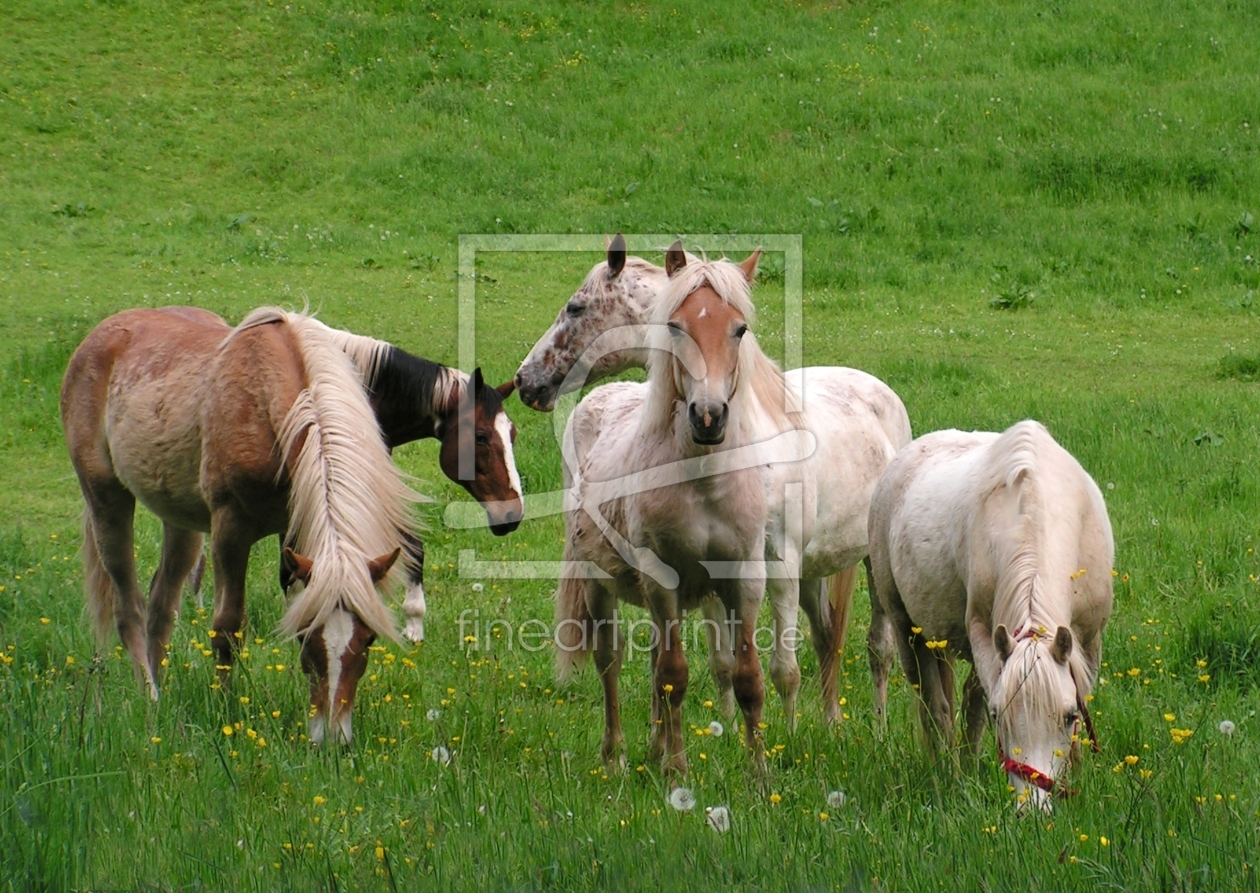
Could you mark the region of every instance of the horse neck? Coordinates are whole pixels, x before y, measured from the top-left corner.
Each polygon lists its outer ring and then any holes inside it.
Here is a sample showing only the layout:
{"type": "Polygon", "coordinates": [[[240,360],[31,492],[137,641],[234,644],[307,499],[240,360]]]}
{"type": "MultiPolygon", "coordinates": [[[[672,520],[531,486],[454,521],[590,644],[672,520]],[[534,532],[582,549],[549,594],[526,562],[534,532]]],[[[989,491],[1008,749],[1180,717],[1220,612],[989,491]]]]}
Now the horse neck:
{"type": "Polygon", "coordinates": [[[384,439],[390,448],[420,439],[434,437],[442,418],[454,412],[463,386],[469,377],[458,370],[417,357],[391,345],[382,356],[368,385],[372,401],[384,439]]]}

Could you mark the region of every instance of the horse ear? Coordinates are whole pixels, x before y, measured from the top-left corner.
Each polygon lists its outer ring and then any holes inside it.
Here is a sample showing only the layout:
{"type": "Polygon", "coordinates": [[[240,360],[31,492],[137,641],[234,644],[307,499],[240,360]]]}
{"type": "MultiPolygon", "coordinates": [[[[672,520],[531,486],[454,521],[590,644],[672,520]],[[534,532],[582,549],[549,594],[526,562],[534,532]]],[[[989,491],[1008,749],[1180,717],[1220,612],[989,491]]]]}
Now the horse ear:
{"type": "Polygon", "coordinates": [[[309,584],[313,563],[310,559],[295,552],[287,546],[282,550],[282,563],[284,571],[288,574],[291,579],[299,580],[305,585],[309,584]]]}
{"type": "Polygon", "coordinates": [[[607,258],[608,278],[613,279],[621,273],[625,265],[626,259],[626,243],[623,235],[619,232],[607,246],[607,258]]]}
{"type": "Polygon", "coordinates": [[[472,381],[472,385],[473,393],[476,393],[484,388],[484,381],[480,367],[476,367],[473,374],[472,381]]]}
{"type": "Polygon", "coordinates": [[[1002,661],[1005,662],[1010,656],[1013,650],[1013,642],[1005,625],[999,624],[994,631],[993,636],[994,645],[1002,661]]]}
{"type": "Polygon", "coordinates": [[[681,240],[676,240],[669,248],[666,253],[665,264],[667,275],[672,279],[675,274],[686,266],[686,255],[681,240]]]}
{"type": "Polygon", "coordinates": [[[399,557],[401,552],[401,548],[395,548],[392,552],[378,557],[369,561],[368,566],[369,571],[372,582],[376,584],[383,580],[386,575],[399,557]]]}
{"type": "Polygon", "coordinates": [[[1073,645],[1073,638],[1070,628],[1062,625],[1057,628],[1052,647],[1052,656],[1056,662],[1062,665],[1066,663],[1071,653],[1073,645]]]}
{"type": "Polygon", "coordinates": [[[497,387],[496,390],[502,399],[506,400],[513,392],[515,388],[515,379],[511,379],[497,387]]]}
{"type": "Polygon", "coordinates": [[[761,248],[757,248],[742,262],[738,265],[744,275],[747,282],[751,285],[755,278],[759,259],[762,253],[761,248]]]}

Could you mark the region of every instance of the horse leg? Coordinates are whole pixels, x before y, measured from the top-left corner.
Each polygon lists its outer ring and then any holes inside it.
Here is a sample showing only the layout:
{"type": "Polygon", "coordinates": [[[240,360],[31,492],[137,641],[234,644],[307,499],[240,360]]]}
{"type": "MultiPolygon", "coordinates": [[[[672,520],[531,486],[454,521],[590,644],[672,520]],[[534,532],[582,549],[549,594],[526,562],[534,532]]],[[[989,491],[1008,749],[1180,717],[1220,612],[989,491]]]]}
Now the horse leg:
{"type": "Polygon", "coordinates": [[[867,639],[867,650],[873,685],[872,705],[877,735],[882,738],[887,728],[887,689],[895,649],[893,625],[878,594],[870,557],[864,559],[867,577],[871,616],[867,639]]]}
{"type": "Polygon", "coordinates": [[[591,611],[595,626],[594,662],[603,686],[605,727],[601,747],[601,759],[607,768],[625,769],[624,737],[620,716],[618,682],[622,664],[622,640],[615,613],[615,597],[600,587],[596,587],[591,597],[591,611]]]}
{"type": "Polygon", "coordinates": [[[718,694],[718,710],[725,719],[730,720],[735,714],[735,701],[731,678],[735,662],[730,616],[720,599],[710,598],[703,601],[702,608],[705,618],[703,623],[709,650],[709,666],[718,694]]]}
{"type": "Polygon", "coordinates": [[[187,585],[194,598],[198,609],[204,609],[204,596],[202,590],[202,585],[207,564],[206,556],[203,551],[198,556],[196,563],[187,579],[187,585]]]}
{"type": "MultiPolygon", "coordinates": [[[[119,637],[131,657],[138,677],[144,681],[151,697],[157,701],[158,690],[148,663],[144,629],[145,621],[145,603],[138,586],[134,555],[134,535],[133,530],[135,497],[118,482],[109,485],[84,488],[96,554],[113,586],[112,613],[119,637]]],[[[101,604],[97,606],[97,618],[107,618],[111,605],[101,604]]]]}
{"type": "Polygon", "coordinates": [[[407,577],[406,594],[403,605],[403,611],[406,622],[402,635],[410,641],[418,644],[424,640],[424,620],[427,610],[423,581],[424,547],[422,542],[413,532],[401,531],[403,542],[403,559],[407,577]]]}
{"type": "MultiPolygon", "coordinates": [[[[648,601],[660,635],[660,643],[653,674],[654,695],[659,698],[661,723],[656,730],[661,746],[653,749],[661,751],[661,767],[667,775],[676,776],[686,775],[687,767],[683,745],[681,707],[688,685],[689,674],[681,638],[681,615],[678,607],[676,593],[657,590],[648,601]]],[[[736,698],[739,699],[738,662],[734,682],[736,698]]]]}
{"type": "Polygon", "coordinates": [[[965,721],[964,736],[972,760],[978,759],[981,740],[987,723],[987,699],[977,671],[973,667],[964,684],[963,693],[963,712],[965,721]]]}
{"type": "Polygon", "coordinates": [[[147,624],[147,667],[156,692],[156,680],[162,676],[161,668],[166,665],[166,653],[173,627],[175,610],[183,584],[190,570],[202,555],[203,535],[199,532],[186,530],[164,523],[162,557],[150,585],[147,624]]]}
{"type": "Polygon", "coordinates": [[[214,612],[211,631],[211,642],[216,658],[216,667],[221,682],[226,683],[245,623],[246,571],[252,540],[245,531],[245,525],[229,507],[215,512],[212,521],[212,556],[215,567],[215,589],[214,612]]]}
{"type": "Polygon", "coordinates": [[[764,578],[736,580],[735,592],[727,594],[736,601],[732,608],[738,620],[735,650],[736,665],[733,677],[735,695],[743,714],[746,746],[750,749],[757,773],[764,773],[766,769],[762,716],[765,694],[764,680],[755,642],[755,627],[765,585],[764,578]]]}
{"type": "Polygon", "coordinates": [[[828,723],[836,722],[839,718],[838,687],[838,658],[839,644],[834,644],[834,607],[826,597],[830,589],[829,579],[807,578],[800,581],[800,605],[810,622],[810,634],[812,646],[818,659],[822,694],[824,721],[828,723]]]}
{"type": "Polygon", "coordinates": [[[938,683],[931,706],[935,723],[940,732],[944,747],[951,751],[956,750],[957,742],[955,730],[955,718],[954,701],[956,689],[954,676],[952,655],[938,652],[935,656],[935,667],[938,683]]]}
{"type": "MultiPolygon", "coordinates": [[[[796,725],[796,704],[800,682],[800,671],[796,653],[799,636],[798,613],[801,593],[807,593],[805,598],[817,597],[817,582],[813,581],[813,590],[807,590],[796,576],[796,562],[788,563],[791,578],[777,578],[766,581],[766,588],[774,618],[774,646],[770,661],[770,677],[783,702],[788,730],[794,730],[796,725]]],[[[742,621],[736,637],[736,663],[739,664],[739,650],[744,641],[745,625],[742,621]]],[[[750,638],[753,634],[756,620],[754,615],[747,631],[750,638]]]]}

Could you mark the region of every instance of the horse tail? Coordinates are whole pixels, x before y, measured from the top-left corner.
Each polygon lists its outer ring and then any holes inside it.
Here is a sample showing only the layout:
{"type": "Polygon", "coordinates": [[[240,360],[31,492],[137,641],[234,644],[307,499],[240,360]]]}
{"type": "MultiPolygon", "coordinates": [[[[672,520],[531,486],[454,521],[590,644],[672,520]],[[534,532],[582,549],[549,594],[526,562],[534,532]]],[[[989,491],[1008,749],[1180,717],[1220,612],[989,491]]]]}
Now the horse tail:
{"type": "Polygon", "coordinates": [[[85,574],[85,591],[88,609],[99,647],[106,644],[115,628],[114,615],[115,587],[103,564],[99,553],[90,512],[85,508],[82,517],[82,544],[81,553],[85,574]]]}
{"type": "MultiPolygon", "coordinates": [[[[561,576],[555,595],[555,617],[556,671],[559,682],[568,682],[584,663],[593,647],[594,619],[589,610],[586,599],[587,585],[583,578],[571,576],[561,576]]],[[[566,537],[563,555],[563,567],[572,567],[576,560],[571,544],[566,537]]]]}
{"type": "Polygon", "coordinates": [[[844,647],[857,574],[857,566],[853,565],[827,578],[830,624],[827,640],[829,647],[820,660],[820,672],[825,710],[830,711],[838,705],[838,684],[840,657],[844,647]]]}

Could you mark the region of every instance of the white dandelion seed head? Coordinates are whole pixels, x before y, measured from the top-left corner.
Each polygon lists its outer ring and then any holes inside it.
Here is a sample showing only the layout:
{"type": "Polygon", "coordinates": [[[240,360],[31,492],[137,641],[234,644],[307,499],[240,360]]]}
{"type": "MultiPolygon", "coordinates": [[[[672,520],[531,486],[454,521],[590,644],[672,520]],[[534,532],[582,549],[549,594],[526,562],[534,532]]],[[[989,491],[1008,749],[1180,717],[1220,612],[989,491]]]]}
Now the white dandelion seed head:
{"type": "Polygon", "coordinates": [[[715,807],[706,807],[705,811],[706,817],[706,823],[714,830],[720,833],[725,833],[729,831],[731,827],[731,821],[728,807],[724,806],[717,806],[715,807]]]}
{"type": "Polygon", "coordinates": [[[708,729],[710,734],[715,737],[721,737],[724,733],[724,726],[718,721],[715,720],[709,723],[708,729]]]}
{"type": "Polygon", "coordinates": [[[843,808],[847,800],[847,797],[844,791],[840,790],[833,790],[827,794],[826,801],[828,806],[833,809],[838,809],[843,808]]]}
{"type": "Polygon", "coordinates": [[[667,803],[676,810],[685,812],[693,809],[696,805],[696,799],[694,794],[689,788],[683,787],[677,787],[672,790],[667,798],[667,803]]]}
{"type": "Polygon", "coordinates": [[[482,592],[484,588],[483,584],[479,582],[476,582],[472,584],[471,588],[473,592],[478,593],[482,592]]]}
{"type": "Polygon", "coordinates": [[[437,720],[441,715],[441,711],[436,708],[430,708],[425,715],[427,719],[432,722],[437,720]]]}
{"type": "Polygon", "coordinates": [[[449,765],[451,761],[451,752],[445,746],[439,745],[434,748],[431,752],[431,757],[433,761],[443,765],[449,765]]]}
{"type": "Polygon", "coordinates": [[[1233,721],[1226,719],[1220,722],[1218,728],[1223,735],[1230,736],[1235,732],[1236,726],[1233,721]]]}

